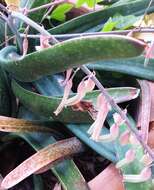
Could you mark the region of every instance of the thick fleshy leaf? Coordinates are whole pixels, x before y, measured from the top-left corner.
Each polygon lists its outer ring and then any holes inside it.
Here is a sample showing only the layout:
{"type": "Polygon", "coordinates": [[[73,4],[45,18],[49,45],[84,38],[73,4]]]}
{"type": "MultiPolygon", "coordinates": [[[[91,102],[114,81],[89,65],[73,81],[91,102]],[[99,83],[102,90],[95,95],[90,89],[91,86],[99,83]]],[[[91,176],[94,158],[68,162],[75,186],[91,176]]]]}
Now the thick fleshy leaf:
{"type": "Polygon", "coordinates": [[[33,81],[39,78],[44,75],[54,74],[57,73],[62,72],[71,68],[80,66],[89,62],[95,62],[101,60],[115,59],[124,58],[129,58],[133,57],[138,56],[143,53],[146,46],[146,44],[140,41],[133,38],[115,35],[108,35],[106,36],[91,36],[71,39],[55,45],[50,48],[44,49],[43,50],[28,54],[24,57],[20,56],[16,53],[16,48],[11,46],[7,47],[0,51],[0,63],[4,69],[13,74],[15,78],[22,81],[29,82],[33,81]]]}
{"type": "MultiPolygon", "coordinates": [[[[5,72],[1,69],[3,68],[0,68],[0,115],[9,116],[11,115],[12,108],[11,101],[11,97],[10,92],[8,86],[9,88],[9,85],[7,79],[6,73],[3,73],[5,72]]],[[[13,98],[12,101],[13,103],[13,98]]]]}
{"type": "Polygon", "coordinates": [[[140,78],[141,78],[154,81],[154,59],[150,59],[149,62],[149,63],[145,68],[144,63],[144,57],[140,56],[140,57],[122,60],[118,60],[102,61],[98,62],[94,64],[89,64],[88,67],[94,69],[98,70],[113,71],[126,74],[140,78]]]}
{"type": "MultiPolygon", "coordinates": [[[[88,123],[92,121],[92,120],[87,111],[89,111],[87,107],[85,112],[73,111],[71,107],[66,108],[57,116],[55,116],[53,112],[55,111],[61,101],[61,97],[51,97],[41,95],[27,90],[22,87],[14,81],[12,83],[12,88],[14,93],[16,97],[18,97],[21,103],[30,110],[37,114],[39,114],[48,118],[54,117],[52,118],[63,122],[67,122],[82,123],[88,123]]],[[[139,90],[134,88],[115,88],[111,89],[108,89],[108,91],[112,97],[116,100],[117,103],[123,102],[128,100],[136,98],[138,96],[139,90]]],[[[99,96],[100,91],[93,91],[95,92],[88,93],[85,98],[85,100],[87,100],[92,99],[94,103],[95,104],[98,94],[99,96]]],[[[91,104],[90,107],[91,109],[91,104]]]]}
{"type": "Polygon", "coordinates": [[[21,181],[42,168],[50,164],[53,165],[58,161],[66,157],[67,156],[83,151],[83,146],[77,138],[71,138],[69,139],[63,140],[53,144],[49,145],[43,149],[39,151],[30,157],[18,166],[7,175],[3,180],[1,184],[1,188],[7,189],[12,187],[17,184],[21,181]]]}
{"type": "MultiPolygon", "coordinates": [[[[61,163],[58,163],[54,166],[51,169],[54,174],[59,180],[64,190],[78,190],[76,189],[85,190],[89,190],[89,188],[86,183],[82,175],[73,161],[73,160],[68,159],[64,159],[61,163]]],[[[43,148],[47,146],[52,143],[55,143],[56,141],[51,134],[47,133],[33,133],[25,134],[27,133],[21,134],[22,133],[17,133],[17,135],[25,140],[34,150],[38,151],[43,148]]],[[[19,116],[27,120],[37,120],[42,118],[39,118],[32,113],[28,111],[23,107],[21,107],[19,112],[19,116]]],[[[53,86],[55,86],[55,88],[54,92],[57,92],[55,93],[60,94],[59,88],[56,88],[55,81],[53,81],[53,86]]],[[[51,127],[52,127],[50,123],[49,125],[51,127]]]]}

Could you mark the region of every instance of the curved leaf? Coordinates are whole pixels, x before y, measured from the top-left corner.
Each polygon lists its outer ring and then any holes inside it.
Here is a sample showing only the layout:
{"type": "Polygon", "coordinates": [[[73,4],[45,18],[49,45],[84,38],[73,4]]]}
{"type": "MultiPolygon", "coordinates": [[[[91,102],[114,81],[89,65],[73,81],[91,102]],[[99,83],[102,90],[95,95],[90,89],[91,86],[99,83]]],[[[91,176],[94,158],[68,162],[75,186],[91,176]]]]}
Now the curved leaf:
{"type": "MultiPolygon", "coordinates": [[[[148,7],[150,0],[137,0],[135,1],[127,2],[127,3],[108,8],[94,12],[88,14],[75,18],[56,27],[49,30],[50,33],[55,34],[75,33],[84,32],[92,28],[92,27],[96,27],[98,25],[106,22],[109,18],[114,16],[115,13],[118,13],[125,16],[126,15],[130,15],[132,14],[137,16],[139,15],[143,15],[145,11],[146,8],[148,7]]],[[[152,3],[149,9],[148,8],[148,13],[154,11],[154,4],[152,1],[152,3]]]]}
{"type": "Polygon", "coordinates": [[[10,116],[12,110],[11,99],[10,93],[8,87],[7,81],[4,71],[3,72],[2,68],[0,68],[0,115],[9,116],[10,116]]]}
{"type": "Polygon", "coordinates": [[[22,133],[27,132],[46,132],[50,133],[54,131],[53,130],[49,128],[45,127],[39,122],[36,121],[34,122],[26,120],[13,118],[9,117],[0,116],[0,131],[7,132],[14,132],[18,133],[18,132],[22,133]]]}
{"type": "Polygon", "coordinates": [[[115,35],[105,36],[91,36],[71,39],[55,45],[50,48],[45,49],[40,51],[28,54],[24,57],[20,57],[16,52],[15,48],[11,46],[7,47],[0,51],[0,63],[4,69],[11,73],[19,80],[27,82],[33,81],[39,78],[44,75],[53,74],[57,73],[62,72],[70,68],[80,66],[89,62],[93,62],[101,60],[105,60],[117,58],[128,58],[137,56],[141,54],[144,50],[146,44],[140,41],[133,38],[115,35]]]}
{"type": "MultiPolygon", "coordinates": [[[[68,107],[56,117],[53,113],[58,106],[60,102],[62,97],[57,98],[59,97],[44,96],[27,90],[22,87],[14,81],[12,81],[12,89],[16,97],[18,97],[21,103],[30,110],[37,114],[39,114],[49,118],[53,117],[53,119],[57,120],[68,123],[66,122],[81,123],[86,123],[92,121],[92,120],[88,113],[86,112],[73,111],[72,108],[68,107]]],[[[119,103],[125,101],[123,100],[133,99],[137,97],[139,92],[137,89],[133,88],[112,88],[114,89],[109,89],[108,91],[115,100],[119,103]]],[[[100,91],[95,91],[93,92],[88,94],[85,98],[85,100],[91,98],[94,102],[94,104],[99,93],[100,95],[100,91]]]]}
{"type": "Polygon", "coordinates": [[[63,140],[47,146],[36,153],[30,157],[18,166],[13,170],[2,180],[1,184],[1,188],[7,189],[12,187],[17,184],[21,181],[42,168],[50,164],[51,166],[55,164],[55,162],[56,162],[66,157],[67,156],[80,152],[83,150],[83,147],[79,140],[78,140],[75,138],[71,138],[69,139],[63,140]]]}
{"type": "Polygon", "coordinates": [[[144,66],[144,57],[140,56],[140,57],[123,60],[119,60],[103,61],[97,62],[94,64],[89,64],[88,67],[96,70],[100,70],[113,71],[122,73],[126,74],[140,78],[143,78],[149,80],[154,80],[154,59],[150,59],[149,62],[150,63],[146,66],[144,66]]]}

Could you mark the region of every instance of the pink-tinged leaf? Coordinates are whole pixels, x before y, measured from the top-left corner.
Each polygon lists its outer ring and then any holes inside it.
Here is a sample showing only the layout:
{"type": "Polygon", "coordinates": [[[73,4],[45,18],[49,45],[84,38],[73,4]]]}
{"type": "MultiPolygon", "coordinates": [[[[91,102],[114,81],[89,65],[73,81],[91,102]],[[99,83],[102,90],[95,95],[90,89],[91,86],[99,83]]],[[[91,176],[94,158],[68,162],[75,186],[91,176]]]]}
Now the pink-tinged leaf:
{"type": "Polygon", "coordinates": [[[127,130],[125,132],[120,135],[119,141],[122,146],[123,146],[129,143],[130,133],[130,132],[131,131],[127,130]]]}
{"type": "Polygon", "coordinates": [[[139,83],[141,87],[141,95],[139,105],[138,116],[137,127],[140,127],[141,129],[141,136],[145,143],[147,143],[148,139],[149,127],[150,119],[151,103],[152,98],[150,90],[150,83],[148,81],[144,80],[138,80],[139,83]]]}
{"type": "Polygon", "coordinates": [[[57,183],[56,184],[53,190],[62,190],[61,187],[61,185],[57,183]]]}
{"type": "Polygon", "coordinates": [[[10,117],[0,116],[0,131],[7,132],[15,132],[19,133],[24,132],[53,132],[53,129],[52,129],[45,127],[41,124],[37,122],[33,121],[29,121],[21,119],[12,118],[10,117]]]}
{"type": "Polygon", "coordinates": [[[54,144],[49,145],[36,153],[23,162],[13,170],[3,179],[1,184],[1,188],[7,189],[12,187],[20,182],[32,174],[38,171],[46,166],[50,164],[53,165],[59,161],[67,156],[83,151],[83,146],[80,141],[76,138],[71,138],[69,139],[63,140],[58,142],[54,144]]]}
{"type": "Polygon", "coordinates": [[[153,139],[154,135],[154,122],[151,122],[150,125],[150,131],[148,137],[148,144],[150,147],[150,148],[154,149],[154,137],[153,139]]]}
{"type": "Polygon", "coordinates": [[[154,95],[153,97],[154,91],[154,82],[149,82],[150,88],[151,100],[151,104],[150,117],[150,121],[154,121],[154,95]]]}
{"type": "Polygon", "coordinates": [[[102,190],[102,186],[103,188],[103,190],[125,190],[124,185],[122,181],[122,175],[121,177],[120,172],[117,168],[116,170],[115,166],[112,164],[110,165],[98,175],[88,183],[89,186],[91,190],[102,190]]]}
{"type": "Polygon", "coordinates": [[[147,66],[149,62],[149,58],[150,59],[154,58],[154,41],[152,41],[149,47],[148,45],[146,49],[145,48],[146,52],[145,55],[145,59],[144,66],[147,66]]]}

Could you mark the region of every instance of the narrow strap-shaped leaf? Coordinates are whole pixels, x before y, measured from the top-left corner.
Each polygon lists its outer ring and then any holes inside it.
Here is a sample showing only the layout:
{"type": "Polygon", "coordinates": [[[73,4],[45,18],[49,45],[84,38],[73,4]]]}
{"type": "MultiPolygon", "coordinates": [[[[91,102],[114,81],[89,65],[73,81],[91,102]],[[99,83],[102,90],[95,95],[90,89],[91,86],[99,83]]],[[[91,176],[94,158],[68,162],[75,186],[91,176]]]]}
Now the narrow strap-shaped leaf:
{"type": "MultiPolygon", "coordinates": [[[[65,109],[57,116],[56,117],[53,113],[58,106],[60,102],[62,97],[61,98],[45,96],[35,93],[32,92],[25,89],[18,84],[14,81],[12,81],[12,89],[16,97],[18,97],[21,103],[30,110],[37,114],[43,115],[44,116],[51,119],[51,115],[55,120],[58,120],[64,122],[68,122],[81,123],[86,123],[92,121],[92,120],[88,113],[86,112],[73,111],[72,108],[69,107],[65,109]]],[[[139,92],[138,89],[132,88],[118,88],[116,89],[112,88],[114,89],[109,89],[108,91],[115,100],[119,103],[125,101],[136,98],[137,97],[139,92]]],[[[100,91],[95,91],[93,92],[88,94],[85,98],[85,100],[92,99],[95,104],[98,94],[99,96],[100,91]]]]}
{"type": "Polygon", "coordinates": [[[50,128],[45,127],[40,123],[36,121],[30,121],[22,119],[18,119],[9,117],[0,116],[0,131],[7,132],[14,132],[18,133],[18,132],[22,133],[27,132],[50,132],[50,133],[54,131],[50,128]]]}
{"type": "MultiPolygon", "coordinates": [[[[77,189],[84,190],[89,190],[89,188],[84,179],[82,175],[77,167],[73,161],[73,160],[68,159],[64,159],[64,160],[57,164],[51,168],[52,171],[59,180],[62,185],[64,190],[79,190],[77,189]]],[[[56,141],[51,134],[47,133],[31,133],[25,134],[27,133],[21,134],[22,133],[17,133],[18,136],[24,139],[28,144],[34,148],[34,150],[38,151],[43,148],[47,146],[52,143],[55,143],[56,141]]],[[[27,120],[36,120],[36,116],[32,113],[28,111],[23,107],[21,107],[20,110],[20,117],[24,118],[27,120]]]]}
{"type": "Polygon", "coordinates": [[[53,144],[49,145],[43,149],[39,151],[30,157],[18,166],[7,175],[3,180],[1,184],[1,188],[7,189],[15,185],[32,174],[36,172],[42,168],[50,164],[53,165],[54,165],[54,163],[62,159],[67,156],[71,155],[75,153],[81,152],[83,149],[83,147],[79,140],[76,138],[72,138],[64,140],[63,140],[53,144]]]}
{"type": "MultiPolygon", "coordinates": [[[[112,146],[112,143],[106,143],[96,142],[90,139],[90,137],[89,137],[87,132],[90,126],[85,124],[70,124],[66,125],[66,126],[73,134],[79,138],[86,144],[99,154],[109,160],[115,163],[117,160],[115,152],[114,146],[112,146]]],[[[103,130],[103,134],[109,133],[108,128],[107,130],[104,126],[103,130]]]]}
{"type": "Polygon", "coordinates": [[[9,116],[11,115],[12,108],[11,101],[13,102],[13,100],[11,100],[10,92],[9,91],[6,77],[4,71],[3,72],[2,68],[0,68],[0,115],[9,116]]]}
{"type": "Polygon", "coordinates": [[[146,44],[140,41],[133,38],[115,35],[109,35],[105,36],[91,36],[71,39],[55,45],[49,48],[29,54],[24,57],[19,56],[16,52],[16,48],[11,46],[7,47],[0,51],[0,63],[4,69],[13,74],[17,79],[22,81],[29,82],[33,81],[39,78],[44,75],[54,74],[57,73],[62,72],[70,68],[80,66],[89,62],[95,62],[100,60],[104,60],[120,58],[128,58],[138,56],[143,53],[145,48],[146,44]]]}
{"type": "Polygon", "coordinates": [[[154,80],[154,59],[150,59],[149,63],[145,68],[144,63],[144,58],[145,57],[141,56],[140,57],[128,59],[126,60],[117,60],[103,61],[97,62],[94,64],[89,64],[88,67],[93,69],[100,70],[113,71],[122,73],[137,77],[150,80],[154,80]]]}

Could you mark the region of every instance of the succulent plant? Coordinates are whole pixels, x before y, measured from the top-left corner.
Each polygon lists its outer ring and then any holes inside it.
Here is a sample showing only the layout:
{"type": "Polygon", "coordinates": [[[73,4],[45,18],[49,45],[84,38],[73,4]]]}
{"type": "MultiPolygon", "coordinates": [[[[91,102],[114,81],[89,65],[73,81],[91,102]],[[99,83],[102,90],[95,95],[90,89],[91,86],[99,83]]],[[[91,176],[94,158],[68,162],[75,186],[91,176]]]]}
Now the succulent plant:
{"type": "MultiPolygon", "coordinates": [[[[131,28],[128,30],[104,32],[100,31],[109,18],[118,13],[124,16],[131,15],[137,16],[140,18],[154,11],[154,3],[149,0],[121,1],[99,1],[94,2],[108,6],[106,7],[75,18],[60,24],[50,16],[46,16],[52,13],[51,7],[59,6],[59,4],[67,3],[75,7],[75,3],[72,1],[56,0],[52,2],[48,0],[28,1],[12,1],[6,0],[6,6],[0,2],[0,40],[1,44],[0,57],[0,140],[2,147],[0,151],[4,151],[6,142],[11,142],[15,139],[21,139],[31,146],[36,153],[26,159],[15,168],[11,170],[8,174],[0,179],[0,189],[8,189],[13,187],[33,173],[34,179],[34,185],[35,189],[45,189],[42,185],[42,178],[37,176],[51,169],[59,181],[63,189],[72,190],[86,190],[90,188],[80,172],[73,159],[68,159],[71,155],[82,153],[87,151],[87,146],[104,158],[112,162],[118,170],[123,182],[124,189],[129,190],[134,190],[138,188],[142,190],[151,190],[154,188],[152,166],[154,158],[154,153],[147,143],[147,135],[148,127],[139,129],[135,120],[135,115],[127,109],[125,102],[138,98],[142,90],[142,84],[140,90],[135,78],[154,81],[153,53],[152,55],[153,44],[130,36],[134,32],[153,32],[153,29],[131,28]],[[105,88],[103,84],[104,80],[103,75],[107,74],[106,81],[116,81],[118,78],[119,83],[115,82],[115,87],[105,88]],[[69,133],[69,139],[62,131],[62,127],[69,133]],[[120,82],[125,82],[125,87],[120,87],[120,82]],[[133,81],[134,86],[129,87],[126,86],[133,81]],[[127,75],[131,80],[127,82],[127,75]]],[[[67,18],[67,15],[60,15],[66,13],[70,10],[66,5],[56,10],[58,17],[67,18]]],[[[135,106],[139,103],[131,101],[134,107],[135,112],[137,112],[135,106]]],[[[80,1],[81,4],[86,3],[91,6],[87,1],[80,1]]],[[[147,125],[149,125],[149,119],[147,119],[147,125]]]]}

